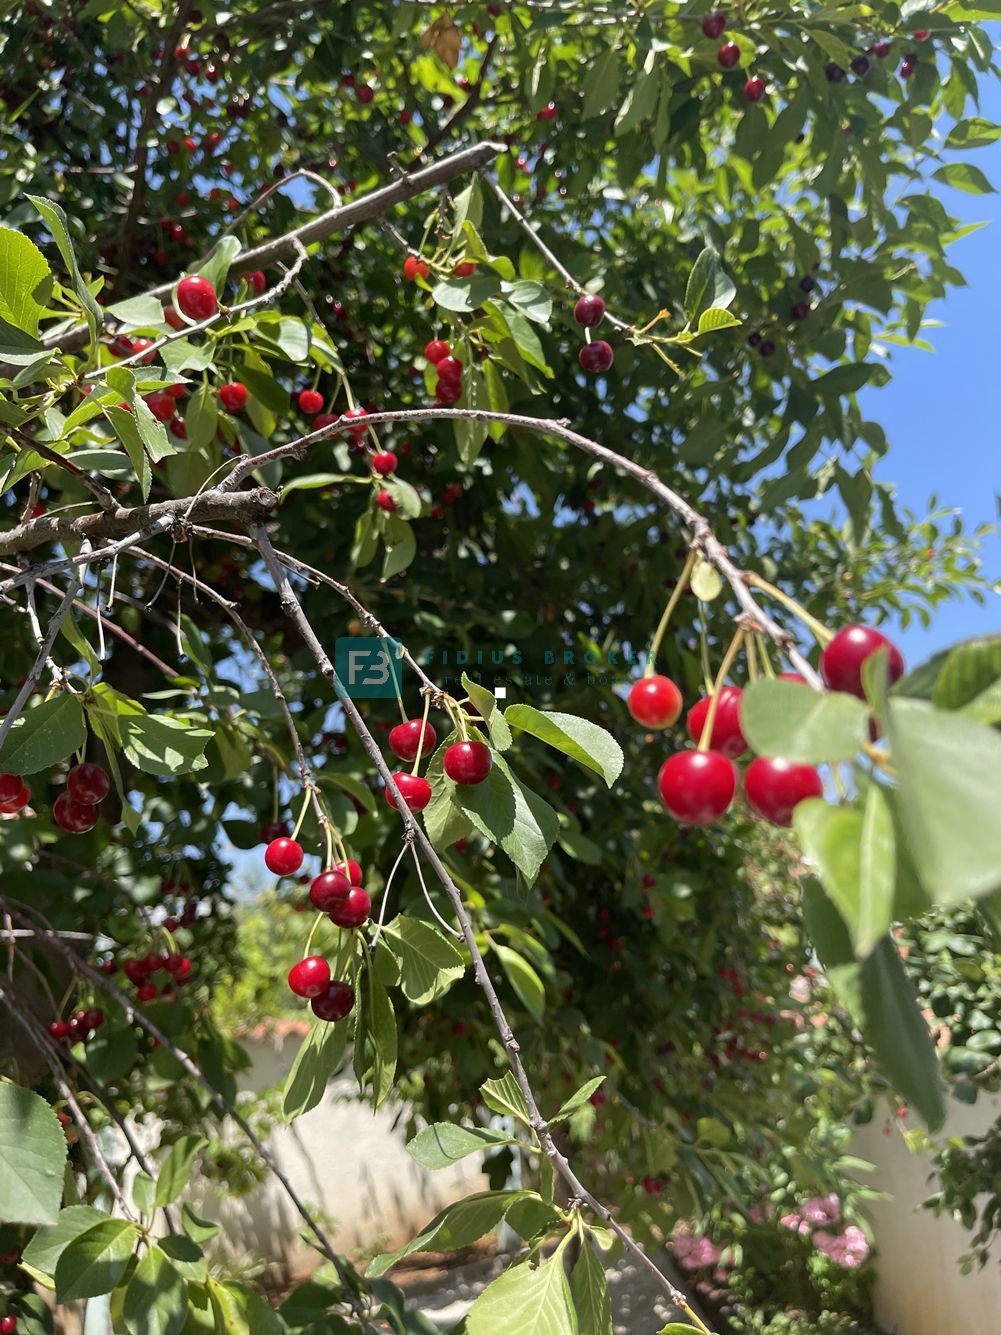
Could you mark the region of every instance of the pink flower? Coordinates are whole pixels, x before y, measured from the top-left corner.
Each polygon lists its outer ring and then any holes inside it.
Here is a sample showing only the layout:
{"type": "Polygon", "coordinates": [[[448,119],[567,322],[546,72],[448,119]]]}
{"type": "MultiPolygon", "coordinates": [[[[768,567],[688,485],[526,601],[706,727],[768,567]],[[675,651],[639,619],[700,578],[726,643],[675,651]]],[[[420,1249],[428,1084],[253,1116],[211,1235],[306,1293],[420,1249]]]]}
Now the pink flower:
{"type": "Polygon", "coordinates": [[[818,1230],[813,1234],[812,1241],[816,1248],[831,1259],[834,1263],[845,1269],[857,1269],[869,1256],[869,1244],[863,1231],[855,1225],[848,1225],[840,1235],[833,1235],[823,1230],[818,1230]]]}
{"type": "Polygon", "coordinates": [[[793,1231],[796,1231],[800,1236],[804,1236],[810,1232],[811,1226],[809,1222],[801,1217],[798,1213],[793,1212],[782,1217],[780,1221],[781,1225],[793,1231]]]}
{"type": "Polygon", "coordinates": [[[841,1218],[841,1207],[839,1199],[835,1192],[823,1197],[811,1198],[804,1202],[801,1208],[802,1217],[812,1224],[820,1224],[837,1223],[841,1218]]]}

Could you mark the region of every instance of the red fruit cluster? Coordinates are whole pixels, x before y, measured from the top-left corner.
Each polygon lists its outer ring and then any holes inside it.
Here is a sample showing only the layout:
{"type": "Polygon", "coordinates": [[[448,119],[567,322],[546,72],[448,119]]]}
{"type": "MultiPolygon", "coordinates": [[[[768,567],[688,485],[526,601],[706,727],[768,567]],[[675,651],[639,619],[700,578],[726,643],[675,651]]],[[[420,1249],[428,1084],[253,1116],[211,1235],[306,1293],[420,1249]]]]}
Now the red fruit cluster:
{"type": "Polygon", "coordinates": [[[405,278],[409,281],[417,281],[418,278],[427,279],[430,271],[428,264],[423,260],[413,255],[409,255],[404,262],[403,271],[405,278]]]}
{"type": "Polygon", "coordinates": [[[439,359],[436,364],[437,378],[435,384],[436,403],[447,406],[457,403],[462,395],[463,364],[456,358],[449,354],[439,359]]]}
{"type": "Polygon", "coordinates": [[[67,775],[66,791],[59,796],[53,805],[53,818],[56,824],[68,833],[81,834],[88,832],[96,825],[98,814],[97,808],[110,791],[110,779],[103,767],[95,763],[83,762],[73,767],[67,775]]]}
{"type": "Polygon", "coordinates": [[[49,1023],[48,1028],[49,1035],[56,1041],[87,1042],[104,1023],[105,1016],[102,1008],[94,1007],[75,1011],[67,1020],[56,1020],[49,1023]]]}
{"type": "Polygon", "coordinates": [[[27,806],[31,798],[31,789],[18,774],[4,773],[0,775],[0,814],[10,815],[15,814],[27,806]]]}
{"type": "Polygon", "coordinates": [[[184,985],[190,978],[192,967],[189,957],[179,954],[164,955],[148,954],[146,956],[127,959],[123,965],[123,971],[127,979],[137,987],[136,998],[144,1004],[156,999],[173,995],[176,986],[184,985]],[[154,975],[162,972],[170,976],[167,982],[160,988],[152,979],[154,975]]]}

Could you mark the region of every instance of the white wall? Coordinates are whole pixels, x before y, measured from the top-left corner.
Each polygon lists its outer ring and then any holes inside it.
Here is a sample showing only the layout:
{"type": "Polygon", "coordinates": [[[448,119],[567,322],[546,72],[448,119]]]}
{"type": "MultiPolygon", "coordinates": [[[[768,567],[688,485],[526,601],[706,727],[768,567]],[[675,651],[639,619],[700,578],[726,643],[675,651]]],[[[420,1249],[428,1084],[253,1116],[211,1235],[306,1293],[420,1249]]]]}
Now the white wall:
{"type": "MultiPolygon", "coordinates": [[[[1001,1252],[982,1270],[963,1275],[958,1259],[969,1251],[969,1233],[950,1218],[921,1208],[921,1203],[934,1189],[929,1182],[930,1162],[926,1156],[910,1152],[892,1117],[878,1116],[855,1136],[852,1152],[878,1166],[875,1174],[864,1176],[865,1184],[892,1194],[891,1200],[873,1203],[869,1211],[877,1249],[876,1317],[888,1335],[997,1335],[1001,1330],[1001,1252]],[[884,1134],[885,1126],[892,1125],[891,1135],[884,1134]]],[[[950,1100],[948,1122],[937,1138],[982,1134],[1001,1113],[1001,1097],[981,1095],[973,1107],[950,1100]]]]}

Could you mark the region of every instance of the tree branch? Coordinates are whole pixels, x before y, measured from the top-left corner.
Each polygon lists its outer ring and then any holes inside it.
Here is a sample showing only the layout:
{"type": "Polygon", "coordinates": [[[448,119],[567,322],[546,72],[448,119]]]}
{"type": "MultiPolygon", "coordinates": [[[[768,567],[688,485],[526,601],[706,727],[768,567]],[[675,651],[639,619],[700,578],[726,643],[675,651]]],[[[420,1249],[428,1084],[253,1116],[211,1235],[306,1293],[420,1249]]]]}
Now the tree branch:
{"type": "Polygon", "coordinates": [[[543,1152],[570,1189],[572,1195],[589,1206],[620,1238],[624,1245],[653,1276],[680,1309],[688,1315],[692,1309],[685,1295],[666,1277],[599,1200],[582,1185],[553,1139],[539,1106],[520,1055],[520,1049],[488,972],[477,942],[475,930],[463,904],[461,894],[424,831],[415,818],[396,785],[381,750],[344,687],[303,610],[265,530],[258,526],[250,533],[270,573],[280,597],[283,610],[297,628],[325,679],[330,683],[365,750],[395,798],[397,808],[411,840],[419,845],[448,897],[473,963],[475,980],[485,996],[512,1069],[526,1103],[532,1125],[543,1152]]]}

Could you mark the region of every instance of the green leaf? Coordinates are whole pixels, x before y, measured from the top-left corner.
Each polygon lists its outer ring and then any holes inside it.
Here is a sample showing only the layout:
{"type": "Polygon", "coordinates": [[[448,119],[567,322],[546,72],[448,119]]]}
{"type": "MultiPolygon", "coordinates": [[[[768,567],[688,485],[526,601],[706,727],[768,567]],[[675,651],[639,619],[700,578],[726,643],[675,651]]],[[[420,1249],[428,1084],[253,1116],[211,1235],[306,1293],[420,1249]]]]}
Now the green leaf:
{"type": "MultiPolygon", "coordinates": [[[[44,345],[33,336],[15,327],[0,317],[0,358],[15,365],[33,368],[36,362],[43,362],[46,356],[44,345]]],[[[36,374],[32,368],[31,375],[34,380],[36,374]]]]}
{"type": "Polygon", "coordinates": [[[187,449],[197,451],[206,446],[215,438],[218,420],[218,407],[216,394],[210,385],[203,384],[192,394],[185,411],[185,420],[187,432],[187,449]]]}
{"type": "Polygon", "coordinates": [[[814,878],[808,876],[803,883],[803,910],[806,930],[833,990],[841,1004],[855,1020],[860,1021],[862,1012],[860,975],[861,967],[856,957],[847,926],[834,905],[814,878]]]}
{"type": "Polygon", "coordinates": [[[624,756],[620,746],[606,729],[588,720],[572,715],[555,712],[542,712],[529,705],[517,704],[509,707],[504,713],[508,723],[532,735],[603,777],[610,788],[622,771],[624,756]]]}
{"type": "Polygon", "coordinates": [[[1001,807],[1001,735],[963,715],[942,713],[917,700],[892,698],[889,709],[891,750],[898,777],[897,809],[901,826],[921,882],[936,903],[950,904],[989,893],[1001,886],[1001,825],[996,816],[1001,807]]]}
{"type": "Polygon", "coordinates": [[[138,1060],[138,1041],[134,1029],[130,1026],[118,1026],[106,1025],[86,1044],[86,1064],[93,1077],[102,1084],[113,1082],[128,1073],[138,1060]]]}
{"type": "Polygon", "coordinates": [[[509,947],[493,942],[492,949],[497,956],[508,980],[519,999],[531,1016],[539,1023],[543,1022],[545,1007],[545,993],[544,986],[535,969],[518,953],[509,947]]]}
{"type": "Polygon", "coordinates": [[[481,1151],[491,1146],[517,1144],[513,1138],[503,1133],[480,1127],[472,1128],[459,1127],[446,1123],[435,1123],[423,1129],[407,1143],[407,1151],[415,1161],[431,1171],[447,1167],[475,1152],[481,1151]]]}
{"type": "Polygon", "coordinates": [[[578,1258],[571,1275],[570,1284],[572,1299],[577,1318],[580,1335],[612,1335],[613,1330],[610,1301],[604,1267],[589,1240],[585,1237],[581,1243],[578,1258]]]}
{"type": "Polygon", "coordinates": [[[432,290],[432,298],[438,306],[445,310],[461,313],[468,313],[481,306],[484,302],[497,295],[501,289],[501,282],[495,275],[481,271],[465,279],[451,278],[437,282],[432,290]]]}
{"type": "Polygon", "coordinates": [[[207,763],[203,753],[207,744],[214,734],[209,730],[170,716],[142,714],[120,714],[119,721],[123,746],[132,763],[145,772],[166,777],[204,769],[207,763]]]}
{"type": "Polygon", "coordinates": [[[142,397],[136,397],[134,404],[135,421],[139,436],[150,458],[154,463],[177,452],[167,435],[165,425],[157,420],[142,397]]]}
{"type": "Polygon", "coordinates": [[[80,272],[68,228],[66,215],[62,208],[39,197],[28,194],[27,198],[35,207],[49,228],[71,279],[72,285],[83,306],[92,340],[96,339],[98,331],[103,325],[104,316],[91,294],[80,272]]]}
{"type": "Polygon", "coordinates": [[[613,125],[613,134],[617,137],[622,136],[643,121],[651,118],[655,110],[660,90],[661,76],[656,67],[656,55],[651,49],[647,54],[639,71],[633,74],[628,84],[625,98],[620,106],[613,125]]]}
{"type": "Polygon", "coordinates": [[[920,1011],[915,991],[891,939],[885,937],[862,967],[861,980],[862,1007],[864,1014],[863,1035],[875,1053],[879,1067],[897,1089],[916,1109],[932,1131],[940,1128],[946,1115],[937,1055],[928,1027],[920,1011]]]}
{"type": "Polygon", "coordinates": [[[871,363],[853,363],[839,366],[812,381],[812,392],[826,398],[834,398],[855,392],[867,384],[877,368],[871,363]]]}
{"type": "MultiPolygon", "coordinates": [[[[67,1245],[77,1237],[108,1218],[103,1212],[89,1205],[74,1205],[59,1211],[54,1223],[37,1231],[24,1250],[21,1261],[36,1271],[48,1276],[53,1276],[59,1257],[67,1245]]],[[[62,1179],[62,1167],[59,1171],[60,1190],[62,1179]]]]}
{"type": "Polygon", "coordinates": [[[408,1000],[418,1005],[427,1004],[444,994],[463,974],[466,960],[457,946],[438,929],[419,919],[401,914],[386,926],[382,938],[399,963],[402,989],[408,1000]]]}
{"type": "Polygon", "coordinates": [[[286,1327],[280,1316],[271,1308],[257,1292],[240,1284],[229,1282],[224,1284],[209,1276],[208,1288],[216,1318],[216,1335],[285,1335],[286,1327]]]}
{"type": "Polygon", "coordinates": [[[549,1124],[552,1125],[567,1118],[584,1105],[604,1082],[606,1077],[602,1075],[589,1080],[564,1102],[554,1116],[549,1119],[549,1124]]]}
{"type": "Polygon", "coordinates": [[[123,1277],[133,1253],[138,1236],[136,1226],[125,1220],[107,1218],[76,1237],[60,1254],[54,1273],[57,1302],[62,1303],[75,1299],[87,1298],[109,1293],[123,1277]]]}
{"type": "Polygon", "coordinates": [[[390,516],[391,523],[387,523],[384,535],[385,547],[385,555],[381,579],[384,581],[406,569],[414,559],[417,550],[416,541],[411,525],[395,516],[390,516]]]}
{"type": "Polygon", "coordinates": [[[590,63],[582,85],[584,101],[581,117],[586,120],[605,112],[614,105],[618,97],[620,82],[620,63],[617,51],[612,46],[606,46],[598,58],[590,63]]]}
{"type": "Polygon", "coordinates": [[[161,1207],[171,1204],[179,1196],[189,1181],[195,1157],[208,1144],[203,1137],[196,1135],[183,1135],[172,1145],[159,1170],[154,1201],[156,1206],[161,1207]]]}
{"type": "Polygon", "coordinates": [[[124,1322],[131,1335],[180,1335],[186,1322],[188,1306],[186,1283],[159,1246],[151,1245],[141,1260],[126,1287],[123,1308],[124,1322]]]}
{"type": "Polygon", "coordinates": [[[512,737],[507,721],[498,706],[498,700],[492,691],[472,680],[464,671],[461,675],[461,682],[470,700],[486,723],[491,741],[497,750],[502,751],[509,749],[512,743],[512,737]]]}
{"type": "Polygon", "coordinates": [[[106,307],[107,314],[112,316],[123,330],[142,328],[156,328],[164,325],[163,308],[159,299],[153,296],[139,295],[106,307]]]}
{"type": "Polygon", "coordinates": [[[516,1265],[492,1282],[475,1301],[466,1318],[468,1335],[577,1335],[578,1328],[574,1313],[570,1288],[560,1255],[534,1268],[527,1264],[516,1265]]]}
{"type": "Polygon", "coordinates": [[[934,683],[931,698],[936,708],[942,710],[961,710],[994,685],[1001,676],[1001,635],[974,639],[960,643],[949,652],[934,683]]]}
{"type": "Polygon", "coordinates": [[[283,1088],[282,1109],[283,1120],[288,1123],[317,1106],[325,1093],[328,1084],[343,1060],[347,1045],[349,1029],[348,1024],[332,1024],[321,1022],[314,1024],[310,1032],[301,1044],[283,1088]]]}
{"type": "Polygon", "coordinates": [[[512,1116],[521,1121],[527,1126],[531,1126],[531,1121],[522,1092],[513,1073],[508,1071],[501,1077],[486,1081],[480,1088],[480,1093],[487,1106],[504,1116],[512,1116]]]}
{"type": "Polygon", "coordinates": [[[728,310],[715,306],[703,311],[699,317],[697,328],[697,334],[721,331],[725,329],[739,326],[742,322],[728,310]]]}
{"type": "Polygon", "coordinates": [[[103,413],[124,447],[139,483],[141,495],[144,503],[148,498],[152,483],[152,475],[149,458],[133,412],[117,405],[104,404],[103,413]]]}
{"type": "Polygon", "coordinates": [[[868,737],[868,713],[864,702],[840,692],[823,693],[799,683],[762,678],[748,685],[741,700],[741,728],[752,748],[761,755],[780,757],[794,763],[815,764],[853,758],[861,750],[868,737]]]}
{"type": "Polygon", "coordinates": [[[559,834],[559,821],[552,807],[515,777],[501,755],[495,755],[493,766],[485,781],[473,786],[454,786],[454,801],[478,830],[504,850],[530,883],[534,882],[542,863],[559,834]]]}
{"type": "Polygon", "coordinates": [[[695,321],[707,308],[726,308],[736,294],[736,287],[721,268],[719,254],[710,247],[705,247],[698,256],[692,269],[686,286],[685,307],[690,322],[695,321]]]}
{"type": "Polygon", "coordinates": [[[361,989],[361,1005],[357,1008],[354,1041],[355,1070],[361,1084],[366,1077],[371,1079],[373,1108],[377,1110],[392,1092],[396,1069],[398,1037],[396,1019],[392,1001],[386,988],[369,970],[366,986],[361,989]]]}
{"type": "Polygon", "coordinates": [[[938,168],[932,173],[933,179],[939,180],[956,189],[973,194],[995,193],[995,189],[986,176],[979,168],[971,164],[961,163],[951,163],[938,168]]]}
{"type": "Polygon", "coordinates": [[[230,267],[242,250],[242,244],[236,236],[230,235],[221,238],[213,247],[206,259],[191,272],[200,274],[208,279],[217,293],[221,293],[225,284],[230,267]]]}
{"type": "Polygon", "coordinates": [[[1001,138],[1001,126],[982,117],[975,117],[957,122],[947,135],[945,147],[953,149],[973,148],[986,146],[1001,138]]]}
{"type": "Polygon", "coordinates": [[[13,725],[0,750],[0,766],[4,772],[26,775],[49,769],[81,748],[86,743],[86,728],[79,696],[62,694],[24,711],[13,725]]]}
{"type": "Polygon", "coordinates": [[[400,1250],[377,1257],[369,1266],[366,1273],[369,1278],[378,1278],[400,1260],[414,1252],[427,1250],[452,1251],[468,1246],[496,1227],[511,1204],[529,1193],[521,1191],[499,1191],[474,1194],[445,1208],[413,1239],[400,1250]]]}
{"type": "Polygon", "coordinates": [[[539,282],[532,280],[520,280],[512,282],[503,282],[502,287],[508,302],[530,320],[545,325],[549,322],[552,312],[552,298],[548,290],[539,282]]]}
{"type": "Polygon", "coordinates": [[[793,815],[794,826],[806,856],[817,870],[824,887],[848,925],[859,956],[868,955],[888,929],[892,917],[895,881],[895,861],[893,825],[886,799],[876,785],[870,785],[863,813],[854,808],[833,806],[820,799],[812,798],[798,804],[793,815]]]}
{"type": "MultiPolygon", "coordinates": [[[[381,489],[387,490],[396,502],[398,509],[398,517],[403,520],[417,518],[421,515],[422,505],[419,494],[413,486],[396,476],[381,479],[381,489]]],[[[392,518],[398,518],[395,514],[392,518]]]]}
{"type": "Polygon", "coordinates": [[[37,333],[39,319],[51,292],[51,269],[43,254],[28,237],[6,226],[0,226],[0,316],[15,327],[33,336],[37,333]]]}

